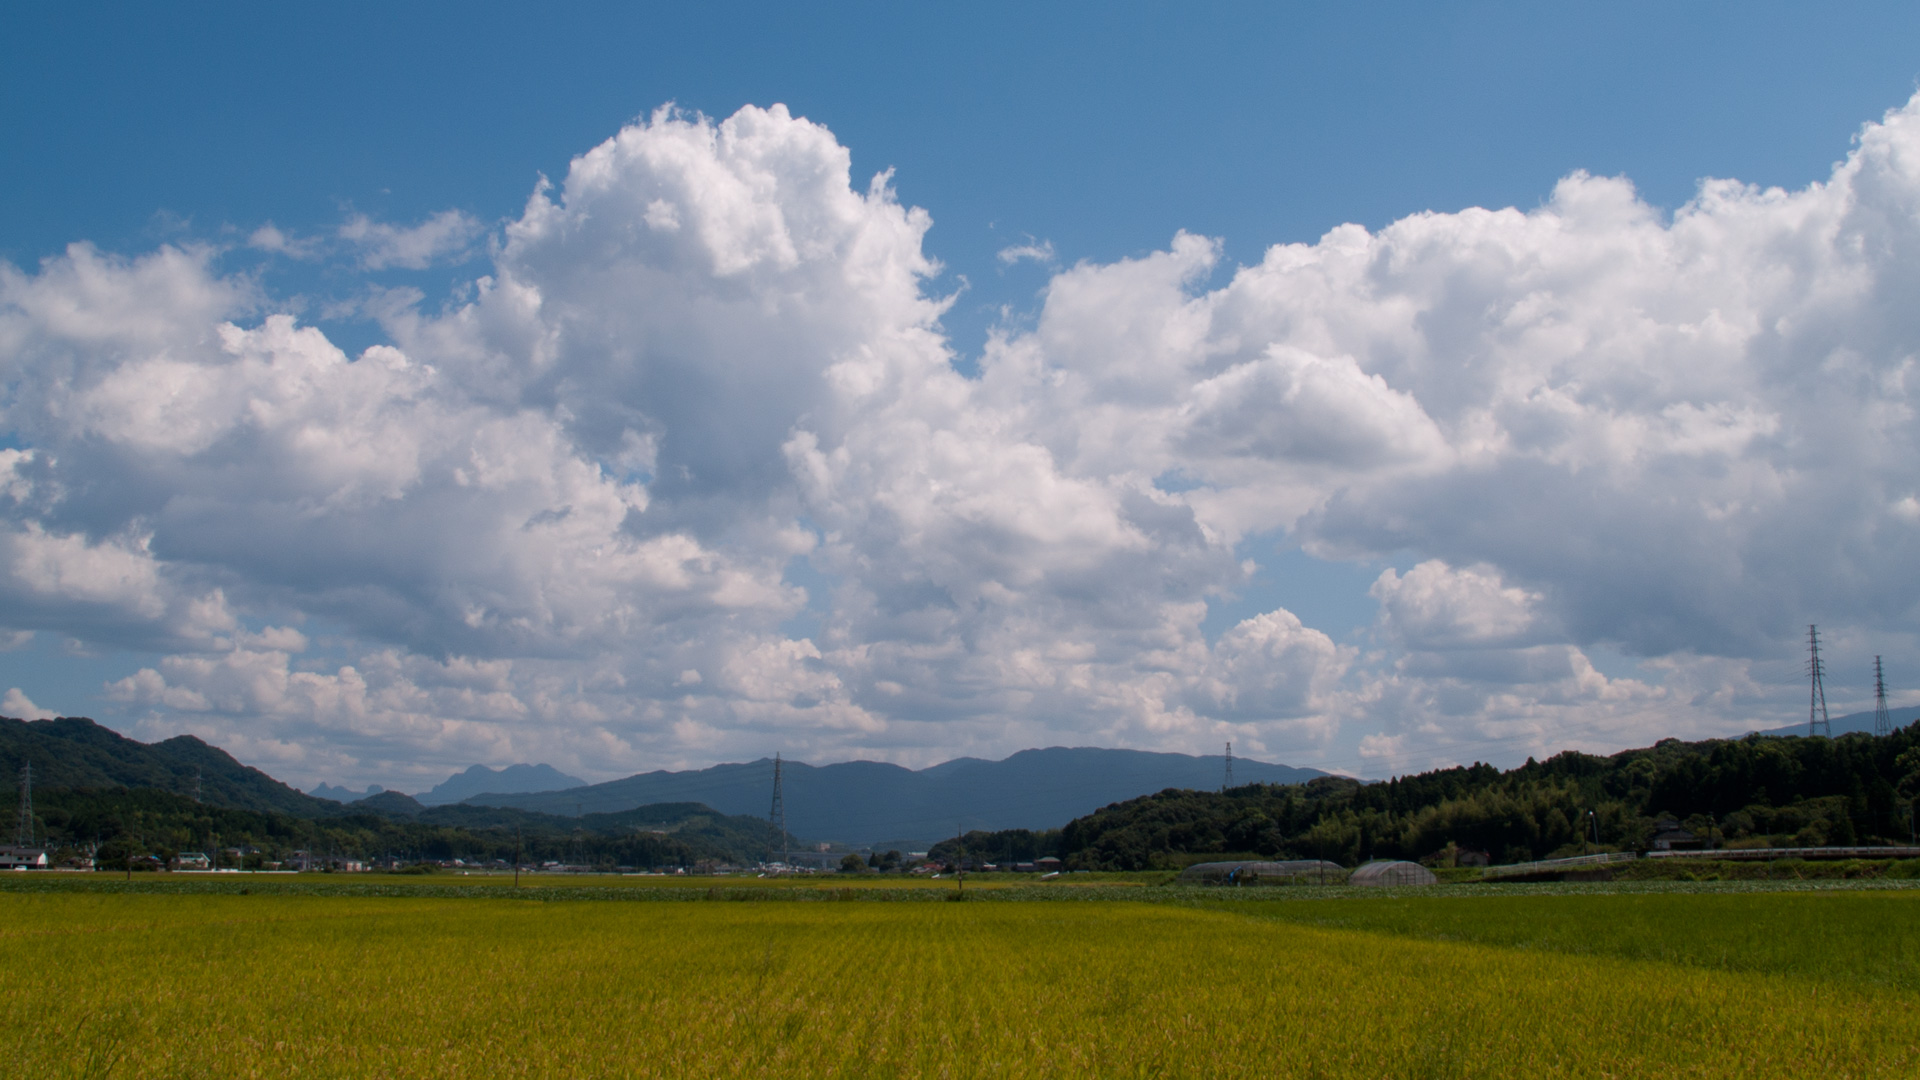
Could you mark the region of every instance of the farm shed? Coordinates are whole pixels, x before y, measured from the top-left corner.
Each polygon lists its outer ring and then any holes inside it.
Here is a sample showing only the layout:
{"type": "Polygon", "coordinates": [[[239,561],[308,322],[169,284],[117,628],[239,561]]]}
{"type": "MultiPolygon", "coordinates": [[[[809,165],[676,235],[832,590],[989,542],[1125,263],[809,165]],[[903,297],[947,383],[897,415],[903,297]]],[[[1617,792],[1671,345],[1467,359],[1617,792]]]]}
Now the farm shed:
{"type": "Polygon", "coordinates": [[[1322,860],[1291,860],[1287,861],[1236,861],[1199,863],[1188,867],[1179,874],[1179,882],[1190,884],[1236,885],[1300,883],[1324,878],[1331,882],[1339,882],[1346,873],[1344,868],[1333,862],[1322,860]]]}
{"type": "Polygon", "coordinates": [[[1431,885],[1437,883],[1437,877],[1428,869],[1412,862],[1402,861],[1376,861],[1364,865],[1353,872],[1348,883],[1357,886],[1431,885]]]}

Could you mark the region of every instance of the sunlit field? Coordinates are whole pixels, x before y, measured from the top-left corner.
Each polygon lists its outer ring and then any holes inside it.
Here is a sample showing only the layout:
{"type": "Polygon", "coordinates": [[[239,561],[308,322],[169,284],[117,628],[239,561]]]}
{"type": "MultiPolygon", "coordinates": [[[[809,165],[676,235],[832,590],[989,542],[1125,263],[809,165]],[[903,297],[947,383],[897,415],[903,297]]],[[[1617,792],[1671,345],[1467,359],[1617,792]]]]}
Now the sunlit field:
{"type": "Polygon", "coordinates": [[[803,903],[757,901],[658,903],[557,899],[558,891],[497,897],[186,894],[0,889],[0,1013],[14,1042],[0,1070],[23,1076],[1329,1076],[1913,1076],[1920,1068],[1913,1018],[1920,1003],[1920,892],[1516,894],[1257,899],[1179,890],[1096,890],[1108,903],[977,898],[975,902],[832,902],[870,895],[846,890],[803,903]]]}

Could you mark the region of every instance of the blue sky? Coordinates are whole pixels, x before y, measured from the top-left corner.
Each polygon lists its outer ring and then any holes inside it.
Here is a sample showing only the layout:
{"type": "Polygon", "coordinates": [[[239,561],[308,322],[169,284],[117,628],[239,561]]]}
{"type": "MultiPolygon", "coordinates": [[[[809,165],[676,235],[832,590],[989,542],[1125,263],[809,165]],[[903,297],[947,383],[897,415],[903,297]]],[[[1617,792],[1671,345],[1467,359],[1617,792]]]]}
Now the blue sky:
{"type": "Polygon", "coordinates": [[[290,228],[337,222],[345,206],[388,220],[413,220],[453,206],[489,219],[516,213],[537,173],[560,177],[573,156],[666,101],[722,118],[744,104],[780,103],[829,127],[853,153],[856,177],[893,167],[902,200],[934,213],[929,248],[975,288],[949,320],[976,339],[1001,303],[1031,308],[1037,276],[1005,282],[994,253],[1028,235],[1052,242],[1062,261],[1111,260],[1160,247],[1179,228],[1224,240],[1230,260],[1251,262],[1272,242],[1312,239],[1344,221],[1376,227],[1418,210],[1535,205],[1571,170],[1629,177],[1652,204],[1673,208],[1707,175],[1794,188],[1823,177],[1857,126],[1910,96],[1920,71],[1911,46],[1920,18],[1908,5],[1674,4],[1572,5],[1392,4],[1328,13],[1293,5],[1216,5],[1196,15],[1144,4],[991,6],[943,15],[931,5],[568,5],[409,5],[399,12],[341,14],[327,6],[211,4],[183,12],[144,5],[16,6],[6,13],[3,134],[18,151],[0,161],[0,254],[24,266],[84,237],[112,250],[141,250],[183,226],[195,236],[270,220],[290,228]]]}
{"type": "MultiPolygon", "coordinates": [[[[1615,363],[1606,349],[1554,358],[1546,333],[1465,344],[1436,330],[1457,286],[1403,296],[1439,368],[1402,370],[1402,347],[1296,330],[1309,300],[1279,269],[1235,293],[1236,272],[1350,222],[1417,263],[1435,245],[1520,250],[1526,226],[1448,217],[1477,206],[1583,221],[1565,177],[1626,178],[1653,218],[1618,224],[1635,249],[1685,238],[1667,227],[1706,176],[1816,200],[1864,126],[1904,107],[1920,77],[1920,14],[1903,5],[1374,5],[1359,10],[1216,6],[412,5],[398,12],[207,4],[14,6],[0,13],[0,257],[18,270],[0,299],[8,393],[1,444],[35,494],[10,509],[14,651],[0,654],[0,682],[37,710],[90,715],[148,738],[190,729],[302,784],[324,780],[405,787],[473,762],[546,759],[593,777],[761,755],[882,757],[916,765],[1052,742],[1209,751],[1224,737],[1259,756],[1370,774],[1579,746],[1598,750],[1791,721],[1799,635],[1832,625],[1837,682],[1856,704],[1866,679],[1850,677],[1875,652],[1916,662],[1906,601],[1860,600],[1907,551],[1900,420],[1873,446],[1824,445],[1784,371],[1833,370],[1837,355],[1878,372],[1847,408],[1903,400],[1902,357],[1917,343],[1890,313],[1883,332],[1839,346],[1742,344],[1743,373],[1639,399],[1650,378],[1580,365],[1615,363]],[[848,348],[823,328],[813,374],[729,367],[775,347],[732,324],[709,332],[614,312],[628,301],[586,285],[598,256],[510,236],[541,176],[567,189],[570,162],[666,103],[714,122],[778,102],[850,155],[849,190],[891,169],[892,200],[930,215],[924,235],[889,241],[941,265],[911,278],[933,315],[893,296],[885,325],[933,327],[977,398],[955,430],[992,427],[995,444],[945,462],[1026,461],[1010,447],[1043,447],[1057,473],[1023,496],[1011,472],[984,469],[1006,504],[961,501],[913,531],[871,530],[875,507],[899,514],[907,480],[839,475],[832,489],[807,487],[801,431],[827,452],[944,428],[818,417],[748,397],[759,379],[799,400],[848,348]],[[100,449],[133,430],[57,422],[55,384],[83,389],[113,366],[186,353],[188,337],[75,344],[44,326],[63,281],[114,310],[159,311],[256,332],[276,312],[354,355],[395,344],[448,385],[381,391],[446,411],[394,423],[404,431],[451,430],[484,415],[541,415],[564,446],[550,479],[570,460],[631,472],[638,500],[583,552],[615,543],[696,545],[686,564],[725,577],[698,602],[648,593],[611,612],[555,601],[551,582],[523,610],[490,574],[534,556],[440,572],[434,549],[367,557],[364,577],[265,558],[260,517],[288,477],[237,475],[210,445],[164,443],[181,461],[163,476],[100,449]],[[596,334],[686,334],[671,359],[568,354],[555,378],[506,393],[471,358],[520,346],[452,342],[460,307],[486,314],[480,277],[531,284],[607,321],[596,334]],[[1099,331],[1173,296],[1208,304],[1212,344],[1185,389],[1148,388],[1094,357],[1099,331]],[[1331,443],[1306,445],[1314,416],[1159,431],[1168,410],[1223,407],[1219,394],[1249,392],[1275,363],[1297,392],[1315,371],[1379,413],[1343,415],[1331,443]],[[1487,416],[1519,447],[1548,421],[1512,419],[1514,404],[1568,399],[1610,419],[1524,461],[1466,467],[1487,416]],[[1467,407],[1433,371],[1512,348],[1493,384],[1513,392],[1467,407]],[[1808,504],[1760,491],[1789,491],[1821,461],[1865,455],[1859,491],[1820,486],[1808,504]],[[1176,540],[1139,507],[1144,477],[1181,503],[1203,541],[1176,540]],[[1087,596],[1093,581],[1150,582],[1124,608],[1159,613],[1139,626],[1087,596]],[[1116,464],[1127,450],[1096,418],[1158,432],[1172,449],[1116,464]],[[757,437],[737,461],[701,426],[731,416],[757,437]],[[1031,542],[1031,580],[980,561],[1031,542]],[[1379,462],[1427,460],[1455,471],[1387,479],[1379,462]],[[87,572],[159,583],[116,601],[87,572]],[[1797,560],[1833,565],[1834,582],[1812,587],[1790,572],[1797,560]],[[181,250],[200,262],[140,274],[141,260],[181,250]],[[68,244],[97,248],[100,275],[64,261],[68,244]],[[1835,535],[1800,534],[1810,504],[1837,523],[1835,535]],[[1180,264],[1160,294],[1127,275],[1180,264]],[[1664,423],[1672,462],[1634,441],[1664,423]],[[407,232],[452,211],[442,238],[407,232]]],[[[1616,281],[1552,275],[1521,288],[1525,260],[1430,270],[1510,300],[1549,294],[1590,342],[1631,316],[1700,337],[1735,301],[1715,295],[1675,314],[1616,281]]],[[[347,537],[410,528],[453,538],[492,512],[480,506],[333,522],[347,537]]],[[[1766,199],[1721,213],[1710,260],[1739,281],[1766,280],[1754,245],[1727,239],[1766,199]]],[[[212,409],[225,369],[189,394],[156,366],[117,368],[126,384],[212,409]]],[[[528,521],[565,521],[587,495],[575,491],[528,521]]],[[[1718,352],[1660,362],[1696,371],[1733,364],[1718,352]]],[[[1754,298],[1746,326],[1788,317],[1754,298]]]]}

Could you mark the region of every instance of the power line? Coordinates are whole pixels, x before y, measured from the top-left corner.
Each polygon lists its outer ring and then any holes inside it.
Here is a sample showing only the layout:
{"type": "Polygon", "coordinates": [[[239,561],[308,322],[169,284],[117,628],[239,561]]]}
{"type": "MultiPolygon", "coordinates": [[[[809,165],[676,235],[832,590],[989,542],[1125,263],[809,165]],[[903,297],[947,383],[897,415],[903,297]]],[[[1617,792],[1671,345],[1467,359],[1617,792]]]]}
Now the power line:
{"type": "Polygon", "coordinates": [[[1808,636],[1810,653],[1809,668],[1810,682],[1809,736],[1821,735],[1831,736],[1831,729],[1824,694],[1823,678],[1824,674],[1824,664],[1820,655],[1817,626],[1810,623],[1808,636]]]}
{"type": "Polygon", "coordinates": [[[1886,693],[1881,656],[1875,655],[1875,711],[1874,732],[1876,736],[1886,736],[1892,734],[1893,728],[1886,700],[1886,693]]]}
{"type": "Polygon", "coordinates": [[[1222,793],[1234,786],[1232,744],[1229,740],[1225,745],[1225,758],[1223,784],[1221,789],[1222,793]]]}

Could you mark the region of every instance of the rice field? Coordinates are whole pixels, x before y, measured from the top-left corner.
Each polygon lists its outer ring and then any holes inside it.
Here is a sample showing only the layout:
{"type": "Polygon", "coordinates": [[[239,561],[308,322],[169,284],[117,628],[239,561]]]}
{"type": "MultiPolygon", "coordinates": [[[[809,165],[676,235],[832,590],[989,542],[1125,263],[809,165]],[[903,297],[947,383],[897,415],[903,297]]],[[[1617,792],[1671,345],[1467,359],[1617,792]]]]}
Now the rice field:
{"type": "Polygon", "coordinates": [[[1907,929],[1920,915],[1920,891],[1840,890],[1512,895],[1407,898],[1389,897],[1364,901],[1316,900],[1247,906],[1265,916],[1314,926],[1360,930],[1437,941],[1473,942],[1521,950],[1600,956],[1739,972],[1770,973],[1849,986],[1873,985],[1920,995],[1920,933],[1907,929]]]}
{"type": "Polygon", "coordinates": [[[14,1043],[0,1070],[18,1076],[614,1077],[645,1076],[1911,1076],[1920,1071],[1914,957],[1920,893],[1401,896],[1163,903],[1154,889],[1100,890],[1107,903],[978,898],[980,902],[648,903],[547,898],[130,892],[0,889],[0,1016],[14,1043]],[[1750,963],[1728,955],[1770,941],[1750,963]]]}

